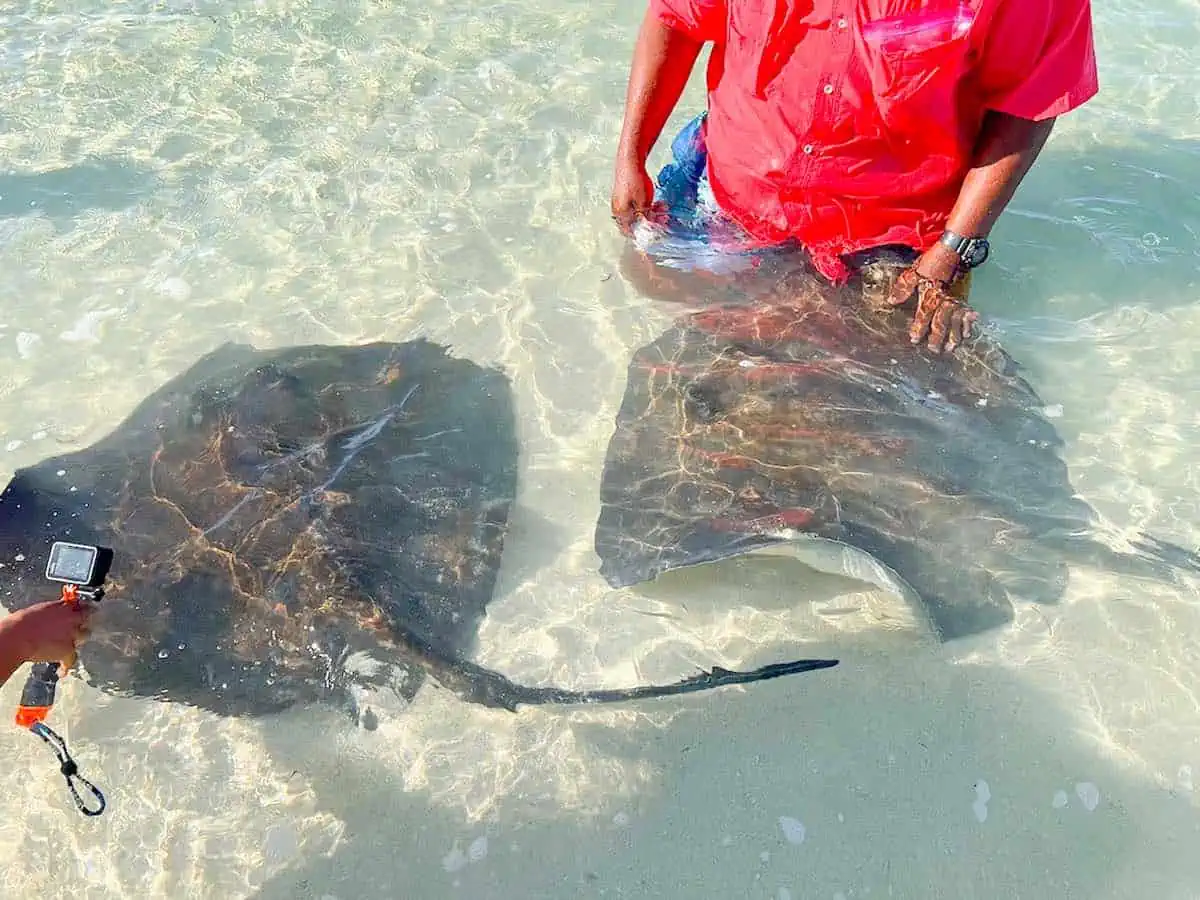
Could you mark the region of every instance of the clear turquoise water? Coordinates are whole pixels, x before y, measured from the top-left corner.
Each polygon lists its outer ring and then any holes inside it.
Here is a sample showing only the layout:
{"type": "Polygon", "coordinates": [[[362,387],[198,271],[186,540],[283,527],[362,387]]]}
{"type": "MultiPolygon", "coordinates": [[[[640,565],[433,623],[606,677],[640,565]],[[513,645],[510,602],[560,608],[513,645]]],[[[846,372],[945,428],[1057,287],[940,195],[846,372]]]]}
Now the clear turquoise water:
{"type": "MultiPolygon", "coordinates": [[[[6,471],[94,441],[146,394],[224,339],[276,345],[432,336],[479,361],[503,365],[515,382],[523,446],[522,489],[500,588],[477,657],[524,682],[597,685],[677,677],[695,665],[778,657],[800,640],[837,641],[846,662],[832,673],[673,703],[584,712],[487,713],[429,691],[368,734],[321,710],[251,724],[98,695],[74,681],[55,710],[82,765],[109,792],[111,811],[94,823],[73,813],[42,745],[12,728],[0,734],[8,769],[0,802],[0,878],[4,897],[44,891],[70,897],[469,898],[1190,898],[1200,895],[1196,795],[1200,610],[1195,593],[1076,570],[1063,606],[1022,613],[1014,627],[953,648],[933,645],[919,633],[834,625],[821,609],[846,603],[845,585],[780,561],[733,562],[651,591],[609,591],[590,549],[599,471],[631,352],[666,329],[671,311],[644,302],[615,273],[620,241],[606,214],[611,166],[639,3],[553,1],[524,3],[10,3],[0,56],[0,456],[6,471]]],[[[1149,9],[1124,1],[1096,8],[1103,94],[1061,125],[994,237],[996,250],[973,295],[1059,417],[1076,486],[1121,531],[1143,528],[1200,546],[1200,365],[1196,267],[1200,224],[1196,7],[1161,2],[1149,9]]],[[[701,101],[694,83],[675,124],[701,101]]]]}

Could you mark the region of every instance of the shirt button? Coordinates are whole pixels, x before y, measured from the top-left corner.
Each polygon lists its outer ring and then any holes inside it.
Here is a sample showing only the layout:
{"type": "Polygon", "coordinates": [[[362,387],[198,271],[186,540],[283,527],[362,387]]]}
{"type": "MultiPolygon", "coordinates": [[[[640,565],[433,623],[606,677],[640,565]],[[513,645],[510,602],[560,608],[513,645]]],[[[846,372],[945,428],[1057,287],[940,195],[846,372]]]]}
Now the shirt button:
{"type": "Polygon", "coordinates": [[[823,93],[827,95],[832,94],[833,90],[833,86],[830,84],[825,84],[823,88],[823,93]]]}
{"type": "Polygon", "coordinates": [[[807,144],[803,146],[803,152],[806,154],[811,154],[814,149],[812,144],[807,144]]]}
{"type": "Polygon", "coordinates": [[[845,29],[847,26],[847,21],[845,17],[839,17],[837,21],[837,27],[840,29],[845,29]]]}

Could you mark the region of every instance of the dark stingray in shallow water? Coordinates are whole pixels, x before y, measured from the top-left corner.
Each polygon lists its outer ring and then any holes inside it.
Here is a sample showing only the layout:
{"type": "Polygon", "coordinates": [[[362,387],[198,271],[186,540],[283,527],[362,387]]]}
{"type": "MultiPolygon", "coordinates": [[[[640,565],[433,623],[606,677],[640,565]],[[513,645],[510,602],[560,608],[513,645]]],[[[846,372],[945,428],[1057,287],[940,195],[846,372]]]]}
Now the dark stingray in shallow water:
{"type": "Polygon", "coordinates": [[[410,698],[427,675],[467,700],[511,709],[522,703],[593,702],[669,694],[767,678],[830,665],[826,660],[783,663],[743,674],[714,669],[673,685],[581,692],[520,686],[466,659],[493,592],[516,485],[518,453],[510,385],[502,372],[452,357],[435,344],[417,341],[346,347],[312,346],[272,351],[232,343],[213,352],[144,401],[120,426],[94,446],[17,471],[0,498],[0,552],[4,605],[11,611],[54,596],[42,573],[51,541],[69,540],[111,547],[115,552],[108,590],[79,653],[87,681],[103,690],[193,705],[226,715],[260,715],[319,700],[353,703],[351,684],[391,685],[410,698]],[[355,674],[345,663],[360,652],[384,664],[382,674],[355,674]]]}
{"type": "Polygon", "coordinates": [[[1013,598],[1051,604],[1063,594],[1068,561],[1100,564],[1125,573],[1170,578],[1179,569],[1200,570],[1198,555],[1150,537],[1137,542],[1133,553],[1118,553],[1092,538],[1093,510],[1075,494],[1060,453],[1062,441],[1044,414],[1043,403],[1009,356],[992,340],[980,336],[946,356],[908,343],[911,312],[866,307],[858,290],[830,288],[803,276],[789,283],[786,298],[722,301],[683,316],[670,331],[635,354],[604,466],[595,547],[604,577],[614,588],[648,581],[671,569],[711,562],[814,537],[831,539],[868,553],[920,599],[932,624],[945,640],[1003,624],[1013,619],[1013,598]]]}

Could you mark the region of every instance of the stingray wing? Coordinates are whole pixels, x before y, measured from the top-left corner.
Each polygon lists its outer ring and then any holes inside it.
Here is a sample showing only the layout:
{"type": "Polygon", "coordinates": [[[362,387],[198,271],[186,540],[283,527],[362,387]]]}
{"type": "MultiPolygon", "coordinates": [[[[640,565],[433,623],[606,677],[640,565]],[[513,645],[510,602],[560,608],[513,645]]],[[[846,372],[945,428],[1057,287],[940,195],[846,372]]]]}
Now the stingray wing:
{"type": "Polygon", "coordinates": [[[1010,590],[1045,603],[1058,599],[1064,585],[1063,565],[1040,541],[1087,527],[1091,510],[1075,497],[1058,451],[1062,442],[1042,414],[1036,394],[996,346],[982,343],[946,358],[907,344],[898,312],[886,319],[846,305],[845,297],[809,295],[806,304],[777,303],[710,307],[683,318],[670,331],[635,354],[605,461],[595,545],[604,577],[614,586],[632,585],[678,567],[716,561],[807,534],[837,539],[867,552],[889,566],[922,597],[937,628],[949,639],[1011,620],[1010,590]]]}

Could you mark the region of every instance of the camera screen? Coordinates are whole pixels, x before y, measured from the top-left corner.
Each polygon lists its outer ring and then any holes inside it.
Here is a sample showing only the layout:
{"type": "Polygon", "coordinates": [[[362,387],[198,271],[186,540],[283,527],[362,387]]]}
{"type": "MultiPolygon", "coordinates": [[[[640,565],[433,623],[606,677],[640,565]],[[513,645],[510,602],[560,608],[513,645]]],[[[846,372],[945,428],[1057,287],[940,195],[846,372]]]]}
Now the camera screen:
{"type": "Polygon", "coordinates": [[[52,548],[46,575],[53,580],[85,585],[90,579],[97,554],[96,548],[79,545],[56,543],[52,548]]]}

